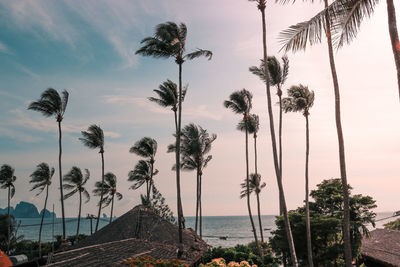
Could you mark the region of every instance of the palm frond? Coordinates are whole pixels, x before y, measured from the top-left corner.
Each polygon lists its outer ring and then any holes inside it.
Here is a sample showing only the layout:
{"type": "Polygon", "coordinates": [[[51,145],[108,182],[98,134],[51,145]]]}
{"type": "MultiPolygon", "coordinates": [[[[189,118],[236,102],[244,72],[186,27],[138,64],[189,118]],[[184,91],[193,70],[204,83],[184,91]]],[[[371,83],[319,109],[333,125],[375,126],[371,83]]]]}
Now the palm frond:
{"type": "Polygon", "coordinates": [[[11,184],[9,185],[11,189],[10,192],[10,198],[14,198],[13,197],[15,194],[15,188],[14,184],[11,184]]]}
{"type": "Polygon", "coordinates": [[[200,49],[198,48],[197,50],[191,53],[185,55],[185,59],[186,58],[190,60],[203,56],[210,60],[212,59],[212,55],[213,55],[211,51],[207,50],[200,49]]]}
{"type": "Polygon", "coordinates": [[[74,195],[74,194],[78,192],[78,188],[75,188],[75,189],[71,191],[64,195],[64,200],[68,199],[69,198],[74,195]]]}
{"type": "Polygon", "coordinates": [[[98,148],[102,148],[104,145],[104,135],[103,131],[100,126],[93,124],[89,126],[87,131],[82,131],[83,138],[79,138],[80,141],[86,146],[92,149],[98,148]]]}
{"type": "Polygon", "coordinates": [[[89,193],[85,188],[82,193],[83,193],[83,194],[86,199],[85,203],[88,203],[90,200],[90,194],[89,193]]]}

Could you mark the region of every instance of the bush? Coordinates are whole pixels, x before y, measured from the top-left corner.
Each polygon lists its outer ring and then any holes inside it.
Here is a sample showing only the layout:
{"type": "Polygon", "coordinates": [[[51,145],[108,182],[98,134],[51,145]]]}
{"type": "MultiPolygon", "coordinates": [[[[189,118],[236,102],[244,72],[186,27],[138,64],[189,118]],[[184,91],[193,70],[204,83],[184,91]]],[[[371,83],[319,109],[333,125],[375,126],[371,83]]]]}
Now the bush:
{"type": "Polygon", "coordinates": [[[141,266],[168,267],[187,267],[189,266],[181,261],[174,259],[166,259],[168,260],[162,259],[156,259],[150,256],[143,256],[145,257],[136,258],[132,258],[124,261],[123,263],[132,267],[141,266]]]}

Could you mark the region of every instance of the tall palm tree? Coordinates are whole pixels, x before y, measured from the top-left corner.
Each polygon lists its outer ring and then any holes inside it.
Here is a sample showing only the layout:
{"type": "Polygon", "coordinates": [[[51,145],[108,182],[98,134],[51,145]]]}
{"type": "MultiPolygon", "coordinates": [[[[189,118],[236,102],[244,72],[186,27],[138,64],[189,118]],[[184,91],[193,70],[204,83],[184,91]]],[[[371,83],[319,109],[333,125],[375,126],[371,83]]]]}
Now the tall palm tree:
{"type": "MultiPolygon", "coordinates": [[[[153,139],[148,137],[144,137],[138,141],[130,148],[129,152],[137,155],[147,159],[148,163],[150,163],[150,175],[149,180],[152,181],[154,172],[155,155],[157,151],[157,144],[156,140],[153,139]]],[[[147,201],[150,201],[150,196],[151,188],[153,183],[151,183],[153,182],[147,183],[147,201]]]]}
{"type": "Polygon", "coordinates": [[[48,199],[49,187],[50,186],[52,181],[51,180],[55,172],[55,169],[53,168],[50,169],[48,164],[43,162],[43,163],[38,164],[36,169],[30,176],[31,178],[30,183],[34,184],[32,188],[29,190],[32,191],[38,189],[39,191],[36,195],[36,196],[40,195],[46,188],[46,194],[43,211],[41,218],[41,221],[39,231],[39,258],[41,258],[41,240],[42,228],[48,199]]]}
{"type": "MultiPolygon", "coordinates": [[[[182,109],[183,96],[182,79],[182,66],[185,60],[191,60],[203,56],[207,57],[210,60],[212,56],[212,52],[208,50],[198,49],[196,51],[185,54],[186,46],[187,28],[184,23],[177,24],[172,21],[156,25],[154,36],[145,38],[140,43],[144,45],[135,53],[145,56],[151,56],[157,58],[173,58],[179,69],[179,77],[178,110],[178,116],[176,126],[176,143],[178,148],[180,148],[181,125],[182,109]]],[[[177,200],[179,235],[179,249],[178,253],[179,257],[183,251],[182,235],[183,221],[183,212],[180,188],[180,168],[176,168],[177,200]]],[[[176,166],[180,166],[180,149],[176,149],[176,166]]]]}
{"type": "Polygon", "coordinates": [[[271,96],[270,87],[270,80],[267,63],[268,61],[267,49],[266,36],[266,23],[265,14],[266,4],[266,0],[248,0],[257,3],[257,7],[261,14],[263,34],[263,55],[265,78],[267,103],[267,107],[269,120],[270,132],[272,148],[275,172],[279,191],[281,205],[284,219],[285,229],[293,266],[298,266],[297,259],[291,228],[289,218],[287,211],[286,203],[282,181],[281,176],[281,167],[279,163],[276,141],[274,122],[273,116],[271,96]]]}
{"type": "MultiPolygon", "coordinates": [[[[339,33],[337,45],[340,47],[345,43],[350,43],[356,36],[362,22],[365,17],[370,17],[373,13],[377,4],[381,1],[378,0],[336,0],[331,4],[338,6],[340,17],[339,23],[341,30],[339,33]]],[[[386,0],[388,17],[388,26],[391,43],[392,51],[394,58],[397,74],[398,90],[400,99],[400,49],[395,8],[393,0],[386,0]]]]}
{"type": "MultiPolygon", "coordinates": [[[[340,91],[333,51],[332,38],[332,27],[335,29],[342,7],[338,1],[336,1],[328,5],[328,0],[324,0],[324,9],[308,21],[302,22],[291,26],[286,30],[281,33],[281,38],[284,50],[294,52],[301,49],[306,49],[308,42],[311,45],[321,41],[322,31],[323,29],[326,35],[328,46],[328,51],[335,98],[335,117],[338,140],[339,150],[340,173],[342,181],[343,201],[344,216],[343,219],[343,235],[344,247],[345,263],[347,267],[350,267],[352,262],[352,254],[350,234],[350,216],[349,199],[347,178],[345,157],[344,142],[341,118],[340,95],[340,91]]],[[[281,2],[288,2],[288,0],[281,0],[281,2]]]]}
{"type": "MultiPolygon", "coordinates": [[[[280,178],[282,181],[282,169],[283,171],[282,162],[282,88],[287,78],[289,70],[289,61],[287,56],[282,57],[283,64],[282,67],[278,59],[274,56],[269,56],[267,62],[268,69],[269,73],[270,85],[276,87],[279,100],[279,129],[278,133],[279,151],[279,164],[280,178]]],[[[264,60],[261,60],[260,67],[253,66],[249,68],[249,71],[259,77],[262,81],[266,82],[265,72],[264,65],[265,67],[264,60]]],[[[284,214],[283,213],[282,204],[282,197],[283,196],[279,195],[280,202],[279,203],[280,210],[280,215],[284,214]]]]}
{"type": "Polygon", "coordinates": [[[110,219],[110,223],[112,222],[114,205],[114,199],[116,195],[117,199],[117,200],[121,200],[123,196],[120,192],[117,192],[116,185],[117,180],[116,176],[112,173],[108,171],[105,175],[104,185],[100,182],[96,182],[94,191],[92,192],[96,195],[101,195],[102,193],[105,197],[103,199],[103,208],[107,207],[111,203],[110,219]]]}
{"type": "Polygon", "coordinates": [[[7,253],[8,254],[9,253],[10,243],[11,229],[10,208],[10,201],[13,196],[14,196],[15,192],[15,188],[14,183],[16,180],[16,176],[14,175],[14,171],[15,171],[11,166],[7,164],[3,164],[0,169],[0,189],[7,189],[8,191],[8,207],[7,211],[8,223],[8,228],[7,226],[8,232],[7,253]]]}
{"type": "MultiPolygon", "coordinates": [[[[260,185],[261,187],[261,176],[258,172],[257,163],[257,134],[259,130],[259,119],[258,115],[254,114],[250,114],[248,119],[247,126],[247,130],[249,134],[253,134],[254,141],[255,165],[255,173],[250,175],[250,193],[253,191],[251,187],[256,186],[255,191],[257,199],[257,206],[259,225],[260,231],[261,241],[264,242],[263,231],[261,217],[259,194],[261,190],[260,185]]],[[[242,120],[238,123],[237,129],[244,132],[246,131],[246,122],[242,120]]],[[[244,188],[243,186],[247,184],[242,184],[242,188],[244,188]]],[[[244,196],[241,195],[241,198],[244,198],[244,196]]],[[[265,186],[265,182],[264,184],[263,188],[265,186]]]]}
{"type": "MultiPolygon", "coordinates": [[[[206,155],[210,152],[212,143],[217,139],[216,134],[210,134],[200,126],[199,126],[192,123],[183,127],[182,132],[181,150],[182,158],[181,169],[191,171],[196,170],[196,213],[195,230],[196,234],[199,226],[200,237],[202,237],[202,207],[201,203],[202,179],[203,172],[212,158],[212,155],[206,155]]],[[[168,152],[174,152],[177,148],[173,145],[168,146],[168,152]]]]}
{"type": "Polygon", "coordinates": [[[134,182],[134,184],[129,188],[135,190],[139,188],[144,184],[146,183],[146,203],[150,203],[150,188],[151,190],[153,183],[154,185],[153,178],[156,174],[157,176],[158,170],[153,170],[153,166],[150,161],[146,160],[139,160],[139,162],[135,165],[134,170],[130,171],[128,175],[128,181],[134,182]]]}
{"type": "Polygon", "coordinates": [[[40,112],[46,117],[55,116],[58,124],[59,136],[59,169],[60,195],[62,215],[63,233],[63,239],[65,240],[66,236],[64,202],[62,180],[62,166],[61,162],[62,152],[62,142],[61,144],[62,136],[61,125],[68,102],[69,94],[66,90],[62,91],[62,98],[59,94],[55,89],[49,88],[42,93],[40,99],[29,104],[28,109],[40,112]]]}
{"type": "Polygon", "coordinates": [[[309,266],[313,266],[312,250],[311,235],[310,222],[309,199],[309,176],[308,174],[309,156],[309,110],[313,105],[315,96],[314,91],[310,91],[307,86],[305,86],[301,85],[296,86],[292,86],[288,91],[288,97],[283,99],[283,108],[285,112],[302,112],[306,120],[306,153],[305,176],[305,192],[306,214],[306,226],[307,244],[308,258],[309,266]]]}
{"type": "MultiPolygon", "coordinates": [[[[148,99],[153,102],[154,102],[163,107],[170,107],[173,112],[174,112],[175,124],[175,129],[177,133],[178,127],[177,113],[178,107],[178,92],[177,85],[173,82],[171,80],[167,79],[168,80],[159,85],[159,89],[155,89],[153,90],[158,96],[158,98],[154,97],[149,97],[148,99]]],[[[185,86],[182,91],[182,98],[181,96],[182,101],[183,101],[187,91],[187,86],[185,86]]]]}
{"type": "MultiPolygon", "coordinates": [[[[83,138],[79,138],[79,140],[81,140],[84,145],[91,149],[99,149],[99,153],[101,154],[102,168],[102,182],[104,185],[104,134],[102,129],[98,126],[94,124],[89,126],[87,131],[82,131],[83,138]]],[[[101,206],[103,202],[103,195],[100,195],[100,197],[98,213],[96,224],[95,232],[97,232],[100,218],[101,206]]]]}
{"type": "Polygon", "coordinates": [[[85,175],[83,175],[81,169],[75,166],[73,166],[69,172],[65,175],[63,179],[65,183],[63,186],[65,190],[70,190],[64,197],[65,200],[79,192],[79,208],[77,226],[76,238],[76,242],[78,242],[79,231],[80,225],[81,212],[82,200],[82,193],[86,199],[85,204],[90,200],[90,196],[88,192],[85,187],[85,183],[86,184],[90,177],[90,173],[88,169],[85,169],[85,175]]]}
{"type": "Polygon", "coordinates": [[[243,90],[233,92],[229,97],[229,100],[225,100],[224,103],[225,108],[231,109],[234,113],[243,115],[243,120],[245,123],[245,140],[246,162],[246,179],[247,201],[247,206],[250,220],[254,236],[255,241],[259,252],[259,255],[262,256],[262,251],[259,245],[256,230],[253,219],[251,210],[250,201],[250,193],[249,170],[248,147],[248,126],[247,126],[249,118],[249,113],[252,107],[252,95],[247,89],[241,89],[243,90]]]}

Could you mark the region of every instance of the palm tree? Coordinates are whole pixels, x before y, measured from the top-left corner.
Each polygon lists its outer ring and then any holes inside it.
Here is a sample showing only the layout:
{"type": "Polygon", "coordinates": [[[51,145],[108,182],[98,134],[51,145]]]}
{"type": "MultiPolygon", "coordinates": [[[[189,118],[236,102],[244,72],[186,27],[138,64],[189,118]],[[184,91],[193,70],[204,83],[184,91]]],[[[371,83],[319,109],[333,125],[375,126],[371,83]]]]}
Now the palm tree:
{"type": "Polygon", "coordinates": [[[49,187],[51,183],[51,180],[55,172],[55,169],[53,168],[50,169],[48,164],[43,162],[38,165],[37,164],[37,168],[30,176],[31,178],[30,183],[34,184],[32,188],[29,190],[32,191],[38,189],[39,191],[36,195],[36,196],[40,195],[46,188],[46,195],[45,200],[39,231],[39,258],[41,258],[41,240],[42,228],[48,199],[49,187]]]}
{"type": "MultiPolygon", "coordinates": [[[[178,148],[180,148],[181,125],[182,109],[183,96],[182,79],[182,66],[185,60],[191,60],[203,56],[207,57],[210,60],[212,56],[212,52],[208,50],[198,49],[195,51],[187,54],[185,53],[186,47],[187,26],[182,22],[178,25],[172,21],[156,25],[154,36],[145,38],[140,42],[144,45],[135,53],[145,56],[151,56],[157,58],[174,58],[179,68],[179,82],[178,105],[178,116],[176,126],[176,143],[178,148]]],[[[183,212],[180,188],[180,168],[176,168],[177,200],[179,235],[179,249],[178,253],[179,257],[183,251],[182,235],[183,221],[183,212]]],[[[180,149],[176,149],[176,166],[180,166],[180,149]]]]}
{"type": "Polygon", "coordinates": [[[117,200],[121,200],[123,196],[122,195],[121,193],[117,192],[116,185],[117,180],[116,176],[112,173],[108,171],[105,175],[104,185],[100,182],[96,182],[94,191],[92,192],[97,196],[102,194],[106,197],[103,198],[103,208],[107,207],[111,202],[110,220],[110,224],[112,222],[113,214],[114,202],[114,198],[116,195],[117,199],[117,200]]]}
{"type": "MultiPolygon", "coordinates": [[[[379,0],[341,0],[337,0],[330,5],[336,5],[338,8],[340,16],[339,24],[341,29],[338,38],[337,46],[340,47],[345,43],[350,43],[356,36],[362,21],[366,17],[370,17],[373,13],[376,6],[379,2],[379,0]]],[[[388,17],[388,26],[392,49],[397,73],[397,77],[399,96],[400,98],[400,53],[399,40],[397,28],[396,15],[395,8],[392,0],[386,0],[388,17]]]]}
{"type": "Polygon", "coordinates": [[[63,232],[63,239],[65,240],[66,236],[65,219],[64,202],[62,180],[62,168],[61,164],[62,150],[62,142],[61,144],[62,137],[61,124],[68,102],[69,94],[66,90],[62,91],[62,98],[59,94],[55,89],[49,88],[43,92],[39,100],[34,102],[30,103],[28,109],[40,112],[46,117],[55,116],[58,124],[59,136],[59,175],[61,203],[62,216],[63,232]]]}
{"type": "MultiPolygon", "coordinates": [[[[261,175],[256,173],[252,173],[250,174],[249,189],[249,194],[255,192],[257,199],[257,203],[258,215],[260,232],[261,238],[261,242],[263,242],[264,244],[263,229],[261,219],[260,203],[259,194],[260,194],[262,189],[266,186],[265,182],[261,183],[261,175]]],[[[242,199],[246,197],[247,191],[247,186],[246,179],[241,185],[242,190],[240,194],[240,198],[242,199]]]]}
{"type": "Polygon", "coordinates": [[[156,140],[153,139],[148,137],[145,137],[135,143],[130,149],[129,152],[137,155],[147,159],[148,163],[150,163],[150,175],[149,179],[151,182],[147,184],[147,201],[150,201],[150,194],[152,185],[152,181],[154,173],[155,153],[156,155],[157,149],[157,144],[156,140]]]}
{"type": "Polygon", "coordinates": [[[14,196],[15,192],[15,188],[14,183],[16,180],[16,176],[14,175],[14,171],[15,171],[11,166],[7,164],[3,164],[0,169],[0,189],[8,189],[8,207],[7,211],[8,223],[8,235],[7,250],[7,254],[9,253],[10,245],[11,228],[10,209],[10,199],[14,196]]]}
{"type": "Polygon", "coordinates": [[[306,120],[306,154],[305,177],[305,192],[306,214],[306,228],[307,242],[308,258],[309,266],[313,266],[312,252],[311,235],[310,222],[309,199],[309,179],[308,174],[309,152],[309,110],[313,105],[315,96],[314,92],[309,90],[307,86],[300,85],[298,86],[292,86],[288,91],[288,97],[283,99],[283,107],[286,112],[302,112],[306,120]]]}
{"type": "MultiPolygon", "coordinates": [[[[212,143],[217,138],[216,134],[210,134],[200,126],[199,126],[192,123],[185,126],[182,130],[182,135],[181,148],[182,158],[181,169],[191,171],[196,170],[196,213],[195,230],[197,235],[198,224],[199,226],[200,237],[202,237],[202,207],[201,203],[202,181],[203,170],[205,169],[212,157],[211,155],[206,156],[210,152],[212,143]]],[[[168,152],[174,152],[177,148],[173,145],[168,146],[168,152]]]]}
{"type": "MultiPolygon", "coordinates": [[[[270,56],[267,61],[270,83],[270,85],[275,86],[277,90],[277,94],[279,99],[279,130],[278,134],[279,150],[279,165],[280,177],[282,181],[282,169],[283,171],[282,162],[282,88],[287,78],[289,69],[289,61],[286,55],[282,57],[283,64],[282,67],[278,59],[274,56],[270,56]]],[[[265,72],[264,65],[265,67],[264,60],[261,60],[260,67],[253,66],[249,68],[249,71],[260,78],[262,81],[266,82],[265,72]]],[[[280,202],[280,215],[284,214],[283,213],[282,204],[282,195],[279,196],[280,202]]]]}
{"type": "MultiPolygon", "coordinates": [[[[104,185],[104,134],[102,129],[98,126],[94,124],[89,126],[87,131],[82,131],[83,138],[79,138],[86,147],[93,149],[99,149],[99,153],[101,154],[102,166],[102,182],[104,185]]],[[[103,202],[103,195],[100,195],[100,197],[98,213],[96,224],[95,232],[97,232],[99,223],[101,208],[101,206],[103,202]]]]}
{"type": "MultiPolygon", "coordinates": [[[[350,216],[349,199],[347,178],[345,158],[344,141],[341,120],[340,93],[339,85],[333,51],[331,24],[335,28],[337,24],[336,20],[340,17],[341,10],[343,9],[340,2],[336,1],[328,5],[328,0],[324,0],[325,8],[315,16],[308,21],[302,22],[291,26],[286,30],[281,33],[282,44],[285,51],[297,51],[301,49],[306,49],[308,41],[311,45],[321,41],[322,29],[324,29],[327,38],[328,48],[328,52],[333,83],[335,99],[335,117],[338,140],[339,150],[340,172],[342,181],[343,201],[344,216],[343,217],[343,235],[344,247],[345,263],[347,267],[350,267],[352,262],[352,254],[350,234],[350,216]]],[[[281,0],[281,2],[286,2],[289,0],[281,0]]]]}
{"type": "Polygon", "coordinates": [[[86,184],[90,177],[90,173],[88,169],[85,169],[85,175],[83,176],[81,169],[75,166],[73,166],[69,172],[65,175],[63,181],[64,179],[65,184],[63,185],[65,190],[70,190],[64,197],[64,199],[67,199],[77,193],[79,193],[79,208],[77,226],[76,238],[76,242],[78,242],[79,231],[80,225],[81,212],[82,200],[82,194],[84,195],[86,199],[85,203],[86,203],[90,200],[90,196],[88,192],[84,186],[86,184]]]}
{"type": "Polygon", "coordinates": [[[270,87],[270,80],[267,63],[268,61],[267,49],[266,36],[266,23],[265,16],[266,0],[248,0],[257,3],[257,7],[261,12],[263,35],[263,55],[265,78],[267,103],[271,140],[275,172],[279,191],[280,199],[280,205],[282,208],[284,218],[285,230],[287,237],[293,267],[294,266],[298,266],[297,259],[291,228],[289,218],[287,212],[286,202],[282,183],[281,174],[281,167],[279,164],[276,141],[274,122],[273,116],[271,96],[270,87]]]}
{"type": "MultiPolygon", "coordinates": [[[[247,130],[249,134],[253,134],[254,142],[255,164],[255,173],[250,175],[250,194],[252,191],[252,187],[256,185],[256,189],[255,191],[257,199],[257,206],[259,225],[260,230],[261,242],[265,242],[264,241],[260,207],[259,194],[261,190],[260,185],[261,187],[261,176],[258,172],[257,163],[257,134],[259,130],[259,119],[258,115],[254,114],[250,114],[248,119],[247,126],[247,130]]],[[[242,120],[238,123],[237,129],[241,131],[246,131],[246,122],[242,120]]],[[[247,184],[242,184],[242,188],[244,188],[243,186],[247,184]]],[[[243,199],[245,195],[242,197],[242,194],[241,197],[243,199]]],[[[265,182],[264,184],[263,188],[265,186],[265,182]]]]}
{"type": "Polygon", "coordinates": [[[224,103],[225,108],[231,109],[234,113],[239,114],[243,114],[243,120],[245,123],[245,139],[246,161],[246,178],[247,200],[247,206],[250,220],[254,236],[255,241],[259,252],[259,255],[262,256],[262,252],[258,242],[257,234],[252,215],[250,203],[250,192],[249,171],[248,148],[248,126],[247,126],[249,118],[249,113],[252,106],[252,95],[247,89],[241,89],[243,90],[233,92],[229,97],[229,100],[225,100],[224,103]]]}
{"type": "Polygon", "coordinates": [[[139,188],[145,183],[146,183],[146,202],[144,203],[150,203],[150,189],[152,188],[154,175],[157,175],[158,171],[157,169],[153,171],[153,166],[151,162],[147,160],[139,160],[139,162],[135,165],[134,170],[130,171],[128,175],[128,181],[134,182],[134,184],[129,188],[135,190],[139,188]]]}

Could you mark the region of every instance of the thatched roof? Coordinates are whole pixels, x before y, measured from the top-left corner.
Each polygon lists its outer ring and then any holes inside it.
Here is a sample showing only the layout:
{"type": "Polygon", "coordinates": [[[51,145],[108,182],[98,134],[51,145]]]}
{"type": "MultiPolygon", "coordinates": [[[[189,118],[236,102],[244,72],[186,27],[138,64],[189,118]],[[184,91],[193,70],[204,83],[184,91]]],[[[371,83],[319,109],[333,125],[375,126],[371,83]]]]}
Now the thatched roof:
{"type": "MultiPolygon", "coordinates": [[[[66,251],[58,253],[53,256],[53,266],[114,266],[118,263],[119,264],[124,260],[132,257],[149,255],[158,259],[172,259],[177,257],[178,243],[178,226],[167,221],[158,216],[158,215],[140,204],[111,223],[66,251]]],[[[192,229],[184,229],[183,234],[183,239],[184,251],[181,259],[191,265],[199,259],[209,247],[199,236],[195,242],[196,235],[192,229]]]]}
{"type": "Polygon", "coordinates": [[[361,251],[362,256],[383,266],[400,266],[400,231],[395,230],[381,229],[376,229],[370,232],[371,235],[370,238],[364,238],[362,242],[361,251]]]}

